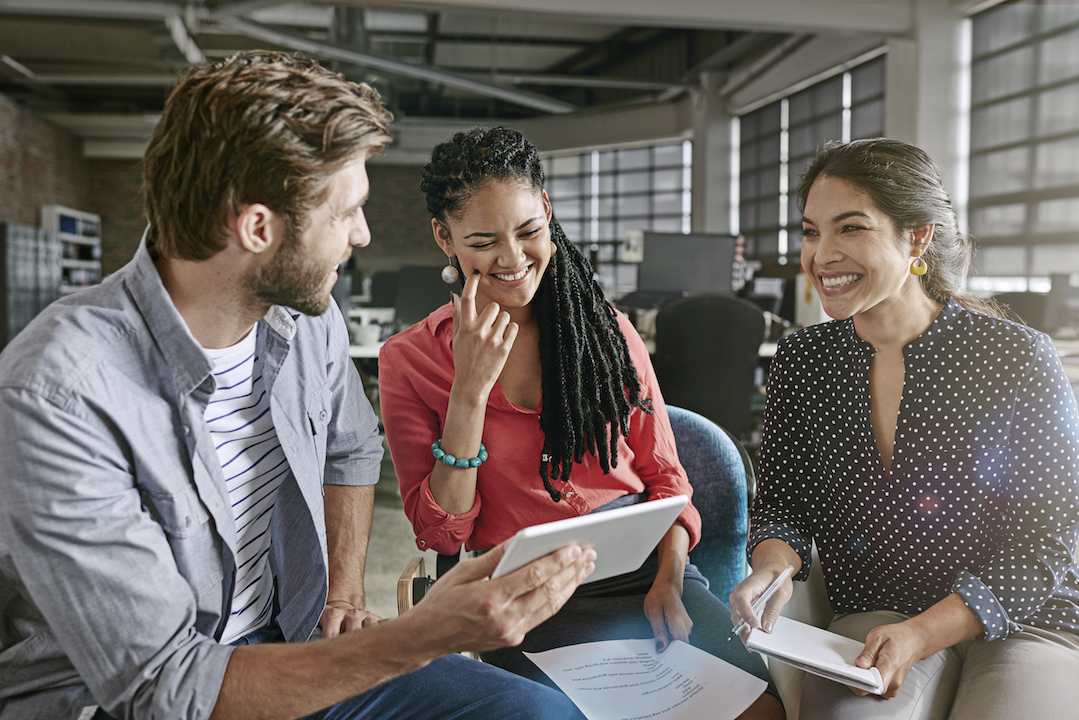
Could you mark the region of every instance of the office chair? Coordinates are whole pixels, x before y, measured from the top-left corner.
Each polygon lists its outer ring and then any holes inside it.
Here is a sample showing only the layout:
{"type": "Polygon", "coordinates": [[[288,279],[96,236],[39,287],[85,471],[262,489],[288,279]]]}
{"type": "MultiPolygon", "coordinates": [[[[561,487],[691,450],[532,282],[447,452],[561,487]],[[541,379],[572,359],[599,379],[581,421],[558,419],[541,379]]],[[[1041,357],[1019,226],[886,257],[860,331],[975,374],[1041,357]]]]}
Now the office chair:
{"type": "Polygon", "coordinates": [[[394,307],[397,294],[398,271],[379,271],[372,275],[370,292],[371,296],[370,307],[394,307]]]}
{"type": "Polygon", "coordinates": [[[759,362],[759,349],[765,334],[764,310],[753,303],[729,294],[703,294],[671,301],[661,306],[656,318],[654,367],[663,396],[668,403],[692,410],[706,417],[740,439],[749,439],[752,395],[756,392],[755,375],[759,362]]]}
{"type": "Polygon", "coordinates": [[[1049,305],[1049,296],[1043,293],[1015,291],[995,294],[992,299],[1006,306],[1022,323],[1042,332],[1051,332],[1057,330],[1048,326],[1047,320],[1049,305]]]}
{"type": "Polygon", "coordinates": [[[680,460],[686,472],[693,490],[692,502],[702,516],[702,537],[690,554],[690,559],[709,581],[711,592],[726,604],[733,587],[746,577],[746,544],[748,531],[749,481],[754,475],[749,458],[736,439],[721,427],[699,414],[679,407],[667,406],[680,460]]]}
{"type": "Polygon", "coordinates": [[[424,319],[432,312],[450,300],[450,288],[441,279],[441,266],[405,265],[399,269],[394,305],[395,309],[395,325],[398,332],[424,319]]]}

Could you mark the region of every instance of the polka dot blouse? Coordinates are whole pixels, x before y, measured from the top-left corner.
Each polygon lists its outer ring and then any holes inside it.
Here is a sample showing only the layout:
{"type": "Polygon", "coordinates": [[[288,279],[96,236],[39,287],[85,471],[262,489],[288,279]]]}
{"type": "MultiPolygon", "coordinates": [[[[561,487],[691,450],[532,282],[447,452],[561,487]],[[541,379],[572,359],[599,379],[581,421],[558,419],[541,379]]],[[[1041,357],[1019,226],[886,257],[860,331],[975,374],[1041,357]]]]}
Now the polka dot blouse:
{"type": "Polygon", "coordinates": [[[816,541],[832,607],[838,614],[886,609],[915,615],[955,591],[984,625],[986,639],[1002,638],[1026,625],[1079,631],[1079,584],[1074,555],[1079,534],[1079,421],[1075,398],[1049,337],[1030,328],[964,309],[952,300],[925,333],[904,347],[906,373],[890,473],[885,471],[870,424],[869,368],[874,349],[856,335],[851,318],[812,326],[783,339],[772,362],[760,460],[760,490],[753,509],[749,550],[766,538],[782,538],[800,554],[804,564],[798,580],[808,574],[811,544],[816,541]]]}

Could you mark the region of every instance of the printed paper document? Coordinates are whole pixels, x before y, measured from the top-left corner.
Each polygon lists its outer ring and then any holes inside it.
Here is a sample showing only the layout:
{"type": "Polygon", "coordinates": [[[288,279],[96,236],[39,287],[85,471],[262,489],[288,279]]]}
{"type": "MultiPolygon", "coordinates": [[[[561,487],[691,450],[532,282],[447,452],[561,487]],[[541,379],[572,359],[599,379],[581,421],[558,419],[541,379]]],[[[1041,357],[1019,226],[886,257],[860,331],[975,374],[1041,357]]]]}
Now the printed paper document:
{"type": "Polygon", "coordinates": [[[754,702],[767,687],[764,681],[687,643],[675,641],[662,653],[656,653],[654,638],[584,643],[526,655],[561,688],[589,720],[680,720],[706,717],[712,720],[733,720],[754,702]]]}

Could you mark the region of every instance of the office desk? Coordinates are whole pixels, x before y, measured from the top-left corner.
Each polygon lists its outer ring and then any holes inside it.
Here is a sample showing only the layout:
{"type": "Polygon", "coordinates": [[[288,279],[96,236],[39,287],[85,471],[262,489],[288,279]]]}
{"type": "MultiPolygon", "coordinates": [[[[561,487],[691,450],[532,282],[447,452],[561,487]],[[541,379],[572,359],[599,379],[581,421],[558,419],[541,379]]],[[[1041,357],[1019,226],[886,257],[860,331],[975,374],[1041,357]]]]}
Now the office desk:
{"type": "Polygon", "coordinates": [[[377,358],[382,347],[385,343],[385,340],[377,343],[364,345],[350,345],[349,350],[350,357],[354,359],[372,359],[377,358]]]}
{"type": "Polygon", "coordinates": [[[363,325],[377,323],[384,324],[393,322],[395,318],[396,312],[395,308],[389,307],[349,307],[348,317],[350,321],[356,321],[363,325]]]}
{"type": "MultiPolygon", "coordinates": [[[[759,348],[758,354],[761,359],[768,359],[774,357],[777,349],[777,343],[773,342],[762,342],[759,348]]],[[[650,338],[646,338],[642,337],[645,346],[650,355],[654,355],[656,350],[654,340],[650,338]]]]}

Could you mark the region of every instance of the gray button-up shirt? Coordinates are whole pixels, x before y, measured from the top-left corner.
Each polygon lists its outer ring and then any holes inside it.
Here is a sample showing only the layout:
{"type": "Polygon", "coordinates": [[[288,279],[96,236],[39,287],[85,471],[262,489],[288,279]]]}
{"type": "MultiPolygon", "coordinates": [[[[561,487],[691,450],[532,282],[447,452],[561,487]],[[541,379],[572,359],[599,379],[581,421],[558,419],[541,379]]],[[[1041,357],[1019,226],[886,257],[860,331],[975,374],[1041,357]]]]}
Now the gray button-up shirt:
{"type": "MultiPolygon", "coordinates": [[[[166,293],[144,241],[131,262],[100,285],[52,304],[0,354],[0,719],[76,717],[82,705],[99,704],[118,718],[206,718],[213,709],[232,648],[217,643],[230,611],[235,569],[235,526],[220,465],[205,425],[204,410],[214,388],[211,364],[166,293]]],[[[278,623],[288,641],[307,641],[316,626],[327,593],[327,566],[322,484],[366,485],[377,482],[382,451],[376,420],[348,354],[347,331],[334,303],[321,317],[309,317],[275,306],[260,323],[258,347],[275,427],[292,471],[280,489],[272,520],[271,562],[277,579],[278,623]]]]}

